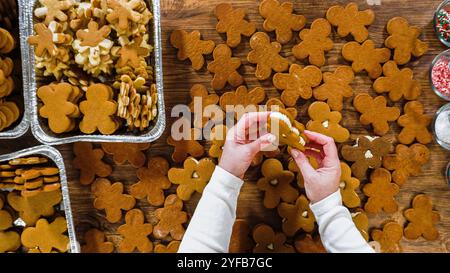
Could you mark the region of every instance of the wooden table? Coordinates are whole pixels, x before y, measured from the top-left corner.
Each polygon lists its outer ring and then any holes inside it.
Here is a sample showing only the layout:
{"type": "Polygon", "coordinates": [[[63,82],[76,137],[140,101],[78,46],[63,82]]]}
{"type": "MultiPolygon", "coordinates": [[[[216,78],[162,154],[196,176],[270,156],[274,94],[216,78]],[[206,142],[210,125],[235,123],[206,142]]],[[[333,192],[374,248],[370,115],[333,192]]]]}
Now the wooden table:
{"type": "MultiPolygon", "coordinates": [[[[234,2],[225,0],[161,0],[162,15],[164,82],[167,113],[169,118],[172,107],[178,104],[186,104],[190,101],[189,90],[194,83],[202,83],[210,88],[211,74],[205,69],[195,73],[187,62],[181,62],[176,59],[176,51],[169,43],[170,33],[175,29],[199,30],[205,39],[210,39],[222,44],[224,37],[215,31],[216,19],[213,15],[213,9],[219,2],[234,2]]],[[[450,158],[450,153],[442,149],[436,144],[430,144],[431,158],[429,163],[424,167],[421,175],[412,178],[404,185],[396,198],[400,206],[400,211],[391,215],[382,213],[375,216],[370,216],[370,227],[380,227],[386,220],[395,220],[401,223],[405,222],[402,214],[403,210],[409,207],[412,199],[416,194],[425,193],[431,197],[442,218],[438,226],[441,236],[437,241],[431,242],[420,239],[413,241],[403,239],[401,244],[405,252],[448,252],[450,248],[450,192],[443,175],[445,167],[450,158]]],[[[408,19],[411,24],[423,28],[422,39],[429,43],[430,49],[426,55],[408,64],[414,70],[415,76],[420,82],[423,92],[419,99],[426,107],[426,112],[431,115],[445,103],[433,93],[429,84],[429,66],[434,57],[445,48],[437,39],[432,27],[432,20],[434,12],[441,0],[381,0],[382,5],[372,7],[376,14],[376,22],[369,28],[371,37],[379,47],[387,36],[385,26],[388,20],[395,16],[402,16],[408,19]]],[[[63,145],[58,147],[65,159],[68,175],[73,212],[78,239],[82,241],[82,235],[89,227],[96,227],[107,231],[109,239],[119,242],[120,238],[116,231],[118,224],[111,224],[106,221],[103,213],[94,209],[92,205],[93,200],[89,188],[81,186],[77,181],[78,173],[71,167],[72,153],[72,145],[63,145]]],[[[259,168],[252,168],[248,174],[240,196],[237,217],[248,219],[252,225],[259,223],[267,223],[279,230],[281,221],[275,210],[267,210],[262,205],[262,193],[258,191],[255,184],[259,174],[259,168]]],[[[259,82],[254,76],[254,67],[245,60],[248,50],[248,38],[233,53],[242,59],[244,65],[241,70],[249,87],[264,86],[269,97],[274,97],[279,94],[269,81],[259,82]]],[[[328,8],[333,4],[338,3],[343,4],[349,1],[329,1],[304,0],[295,2],[295,11],[306,16],[309,24],[316,18],[323,17],[328,8]]],[[[350,101],[346,101],[343,113],[344,119],[343,125],[351,130],[353,139],[360,135],[371,134],[371,128],[360,125],[358,115],[352,107],[350,101]]],[[[258,12],[259,1],[249,0],[240,0],[233,3],[234,7],[243,7],[247,9],[249,19],[257,24],[258,30],[262,30],[263,19],[258,12]]],[[[137,181],[134,169],[130,166],[115,166],[110,180],[123,182],[128,187],[137,181]]],[[[1,141],[0,150],[2,154],[39,144],[28,134],[19,140],[1,141]]],[[[172,149],[165,143],[170,130],[170,126],[174,119],[168,118],[168,124],[164,135],[152,145],[147,155],[162,155],[169,159],[172,149]]],[[[333,50],[327,54],[328,64],[322,71],[334,70],[337,64],[346,64],[339,53],[346,40],[334,37],[335,45],[333,50]]],[[[368,92],[375,95],[371,89],[372,81],[365,75],[359,74],[353,85],[356,93],[368,92]]],[[[139,201],[136,206],[144,211],[148,221],[154,222],[154,207],[149,206],[146,201],[139,201]]],[[[307,122],[306,109],[311,102],[300,101],[298,106],[302,122],[307,122]]],[[[193,212],[200,196],[196,194],[186,205],[186,209],[191,216],[193,212]]],[[[296,62],[291,52],[294,41],[283,47],[283,53],[292,63],[296,62]]],[[[388,138],[395,143],[395,136],[399,131],[399,127],[393,123],[388,138]]],[[[361,8],[368,8],[366,1],[357,1],[361,8]]],[[[402,106],[404,102],[396,104],[402,106]]]]}

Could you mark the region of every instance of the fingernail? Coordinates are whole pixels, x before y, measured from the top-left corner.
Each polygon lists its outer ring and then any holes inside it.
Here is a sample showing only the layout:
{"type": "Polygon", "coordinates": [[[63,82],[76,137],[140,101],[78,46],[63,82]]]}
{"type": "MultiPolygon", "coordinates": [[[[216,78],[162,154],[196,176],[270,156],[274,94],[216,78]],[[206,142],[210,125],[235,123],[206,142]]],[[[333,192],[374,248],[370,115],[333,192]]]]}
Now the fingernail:
{"type": "Polygon", "coordinates": [[[298,151],[294,149],[291,150],[291,155],[296,158],[297,157],[299,156],[299,151],[298,151]]]}
{"type": "Polygon", "coordinates": [[[268,134],[266,138],[267,141],[271,143],[275,142],[276,138],[273,134],[268,134]]]}

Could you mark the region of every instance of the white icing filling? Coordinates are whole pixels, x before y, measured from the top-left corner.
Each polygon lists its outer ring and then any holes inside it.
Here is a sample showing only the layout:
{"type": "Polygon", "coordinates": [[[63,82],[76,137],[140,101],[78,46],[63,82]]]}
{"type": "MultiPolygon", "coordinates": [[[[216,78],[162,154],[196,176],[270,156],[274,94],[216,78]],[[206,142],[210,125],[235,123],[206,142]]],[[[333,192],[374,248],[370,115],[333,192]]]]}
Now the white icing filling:
{"type": "Polygon", "coordinates": [[[370,159],[374,157],[374,156],[370,150],[367,150],[365,153],[365,157],[366,159],[370,159]]]}
{"type": "Polygon", "coordinates": [[[322,122],[322,124],[324,128],[328,128],[329,126],[329,122],[330,121],[326,120],[322,122]]]}
{"type": "Polygon", "coordinates": [[[199,176],[197,172],[195,170],[192,174],[192,178],[196,178],[194,179],[199,178],[199,176]]]}
{"type": "Polygon", "coordinates": [[[300,141],[299,141],[301,145],[305,146],[306,144],[306,143],[303,137],[300,136],[300,141]]]}
{"type": "Polygon", "coordinates": [[[341,182],[339,185],[340,188],[343,189],[346,187],[346,183],[345,182],[341,182]]]}
{"type": "Polygon", "coordinates": [[[270,184],[274,186],[275,186],[279,183],[278,182],[276,179],[274,179],[270,181],[270,184]]]}
{"type": "Polygon", "coordinates": [[[271,244],[267,245],[267,249],[272,250],[274,250],[274,246],[271,242],[271,244]]]}
{"type": "Polygon", "coordinates": [[[279,112],[273,112],[270,114],[270,118],[275,118],[280,120],[284,122],[288,127],[292,129],[292,124],[288,117],[285,115],[279,112]]]}
{"type": "Polygon", "coordinates": [[[302,217],[304,217],[304,218],[308,217],[308,213],[309,212],[305,211],[302,213],[302,217]]]}

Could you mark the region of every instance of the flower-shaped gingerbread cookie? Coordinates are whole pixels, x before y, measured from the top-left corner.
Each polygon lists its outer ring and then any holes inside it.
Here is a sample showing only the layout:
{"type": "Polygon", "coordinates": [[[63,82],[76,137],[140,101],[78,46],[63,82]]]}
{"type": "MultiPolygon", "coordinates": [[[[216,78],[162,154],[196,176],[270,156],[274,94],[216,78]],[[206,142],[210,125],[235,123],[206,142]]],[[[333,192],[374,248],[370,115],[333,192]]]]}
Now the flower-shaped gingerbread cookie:
{"type": "Polygon", "coordinates": [[[195,157],[201,157],[204,153],[204,147],[196,140],[200,139],[200,131],[194,128],[191,128],[189,136],[183,136],[183,138],[179,140],[176,140],[171,136],[168,137],[167,142],[169,145],[174,147],[174,152],[173,150],[172,157],[173,161],[177,163],[182,162],[186,159],[188,155],[195,157]]]}
{"type": "Polygon", "coordinates": [[[361,209],[357,209],[355,212],[351,213],[352,219],[356,227],[359,231],[365,240],[367,241],[369,240],[369,236],[368,232],[369,228],[369,220],[367,214],[361,209]]]}
{"type": "Polygon", "coordinates": [[[308,99],[312,98],[312,88],[317,87],[321,83],[322,77],[322,72],[318,67],[310,65],[311,66],[302,67],[296,64],[292,64],[289,69],[289,73],[278,73],[274,75],[273,79],[273,83],[276,88],[283,91],[281,95],[281,99],[283,103],[287,106],[295,106],[299,98],[308,99]]]}
{"type": "Polygon", "coordinates": [[[21,235],[21,241],[23,245],[29,249],[37,248],[42,253],[50,253],[54,248],[60,252],[66,252],[68,248],[69,242],[69,237],[63,234],[67,231],[67,223],[65,217],[58,217],[50,224],[46,219],[42,219],[38,220],[35,227],[31,227],[25,228],[21,235]]]}
{"type": "Polygon", "coordinates": [[[169,235],[175,240],[182,240],[185,230],[183,224],[187,222],[188,218],[187,213],[183,211],[183,201],[174,194],[167,196],[167,197],[164,203],[164,207],[160,208],[155,211],[155,216],[159,221],[154,228],[153,233],[156,239],[162,239],[169,235]]]}
{"type": "Polygon", "coordinates": [[[106,241],[105,234],[101,231],[97,229],[94,229],[96,228],[88,230],[84,235],[84,239],[85,243],[86,244],[81,247],[81,252],[84,253],[112,253],[114,250],[114,244],[111,242],[106,241]]]}
{"type": "Polygon", "coordinates": [[[216,94],[210,94],[205,86],[201,84],[196,84],[191,87],[190,93],[191,101],[189,105],[190,112],[194,114],[194,126],[197,128],[202,128],[206,126],[209,121],[217,122],[223,120],[223,114],[217,104],[219,103],[219,96],[216,94]],[[220,113],[222,114],[215,114],[220,113]]]}
{"type": "Polygon", "coordinates": [[[366,184],[363,189],[364,194],[369,197],[366,204],[365,204],[364,208],[367,213],[371,213],[376,214],[382,211],[382,210],[387,213],[395,213],[398,209],[398,205],[395,200],[395,196],[399,193],[399,188],[397,184],[391,182],[391,175],[389,171],[383,168],[379,168],[374,171],[371,175],[370,179],[370,183],[366,184]]]}
{"type": "Polygon", "coordinates": [[[404,18],[400,17],[394,17],[388,22],[387,26],[387,30],[390,35],[385,41],[385,46],[389,48],[394,49],[394,60],[397,64],[402,65],[408,63],[410,60],[412,54],[415,57],[419,57],[425,54],[428,50],[428,45],[424,42],[418,39],[421,33],[421,29],[417,27],[410,26],[408,21],[404,18]]]}
{"type": "Polygon", "coordinates": [[[320,67],[325,65],[325,52],[330,51],[333,47],[333,41],[328,37],[331,33],[331,24],[325,19],[321,18],[315,20],[312,24],[310,29],[305,29],[300,32],[299,36],[302,41],[297,45],[292,48],[292,52],[294,56],[298,59],[302,60],[309,57],[309,63],[316,66],[320,67]]]}
{"type": "Polygon", "coordinates": [[[346,7],[338,6],[340,5],[333,6],[327,11],[326,16],[327,19],[332,25],[337,27],[337,32],[340,37],[345,37],[351,34],[357,42],[361,42],[365,41],[368,37],[369,33],[366,27],[373,23],[375,19],[375,15],[373,11],[369,9],[363,11],[359,11],[357,3],[349,3],[346,7]]]}
{"type": "Polygon", "coordinates": [[[326,249],[324,247],[320,238],[320,236],[316,236],[314,239],[311,234],[304,234],[306,235],[300,237],[295,240],[295,248],[298,253],[327,253],[326,249]]]}
{"type": "Polygon", "coordinates": [[[354,162],[351,167],[353,175],[360,180],[364,178],[366,173],[369,168],[375,169],[381,167],[382,163],[382,157],[386,156],[390,151],[392,147],[391,143],[386,140],[386,139],[378,137],[374,138],[366,136],[358,138],[355,145],[353,146],[346,145],[342,147],[341,153],[344,159],[351,162],[354,162]]]}
{"type": "Polygon", "coordinates": [[[383,159],[383,166],[387,169],[392,171],[393,181],[400,186],[404,185],[404,184],[408,179],[410,175],[415,176],[421,174],[421,167],[429,161],[430,157],[430,152],[428,148],[422,144],[416,143],[409,147],[404,145],[400,144],[396,146],[396,153],[392,155],[386,155],[383,159]]]}
{"type": "Polygon", "coordinates": [[[345,163],[341,161],[340,167],[341,165],[341,171],[340,184],[339,186],[342,198],[342,202],[346,207],[351,208],[359,207],[361,203],[360,199],[356,191],[359,188],[360,182],[357,178],[352,177],[351,168],[345,163]]]}
{"type": "Polygon", "coordinates": [[[123,165],[124,163],[129,162],[133,167],[137,168],[141,167],[145,164],[146,158],[144,151],[148,150],[151,144],[147,143],[103,143],[102,148],[107,154],[112,155],[115,163],[119,165],[123,165]]]}
{"type": "Polygon", "coordinates": [[[374,82],[373,89],[378,93],[389,93],[389,98],[393,101],[399,101],[403,97],[408,100],[414,100],[418,98],[421,93],[420,85],[418,81],[413,78],[413,71],[409,68],[404,68],[400,70],[397,65],[394,61],[387,61],[383,66],[383,71],[384,77],[380,77],[374,82]]]}
{"type": "Polygon", "coordinates": [[[170,40],[172,45],[179,50],[177,56],[179,60],[183,61],[189,58],[192,64],[193,70],[200,70],[203,66],[205,62],[203,55],[208,55],[212,53],[216,44],[212,41],[207,41],[201,40],[201,35],[199,31],[194,31],[190,33],[183,30],[176,30],[171,33],[170,40]]]}
{"type": "Polygon", "coordinates": [[[233,227],[229,245],[229,253],[247,253],[255,246],[250,236],[251,230],[249,225],[247,221],[242,219],[237,219],[234,224],[233,227]]]}
{"type": "Polygon", "coordinates": [[[144,215],[142,211],[138,209],[134,209],[127,212],[125,218],[125,224],[118,227],[117,232],[124,237],[123,238],[118,247],[118,251],[122,253],[130,253],[137,249],[138,250],[143,253],[150,253],[153,249],[153,244],[148,237],[152,233],[153,229],[153,225],[145,222],[144,215]]]}
{"type": "Polygon", "coordinates": [[[282,223],[282,229],[285,234],[290,237],[295,235],[298,231],[303,230],[309,233],[313,231],[315,226],[315,218],[309,206],[309,201],[303,194],[296,200],[295,204],[291,204],[284,202],[280,203],[277,209],[278,213],[283,220],[282,223]]]}
{"type": "Polygon", "coordinates": [[[249,112],[254,112],[258,111],[258,104],[262,103],[266,96],[264,89],[260,87],[257,87],[249,91],[246,86],[240,86],[234,92],[232,91],[224,93],[220,98],[219,104],[224,111],[229,112],[235,112],[238,120],[241,118],[244,113],[249,112]]]}
{"type": "Polygon", "coordinates": [[[279,54],[281,50],[281,45],[276,42],[270,42],[270,37],[266,33],[262,32],[257,32],[251,37],[250,42],[250,46],[252,50],[248,53],[247,60],[251,63],[257,65],[255,75],[258,80],[265,80],[269,78],[272,74],[272,70],[276,72],[282,72],[288,70],[289,66],[288,60],[283,57],[279,54]]]}
{"type": "Polygon", "coordinates": [[[241,35],[249,37],[256,31],[256,27],[254,23],[249,22],[244,19],[246,15],[246,10],[241,8],[233,9],[231,4],[226,3],[222,3],[217,5],[215,9],[215,15],[218,19],[218,24],[216,25],[216,29],[218,33],[226,33],[227,37],[227,45],[233,48],[239,45],[241,41],[241,35]]]}
{"type": "Polygon", "coordinates": [[[307,19],[302,15],[297,15],[292,13],[294,8],[292,2],[285,2],[280,4],[278,0],[263,0],[259,7],[259,11],[261,15],[265,20],[263,26],[264,30],[268,32],[275,31],[277,41],[282,44],[286,44],[292,39],[293,35],[292,31],[298,31],[302,29],[305,25],[307,19]]]}
{"type": "Polygon", "coordinates": [[[379,96],[375,98],[366,93],[361,93],[356,96],[353,101],[353,105],[358,112],[361,113],[360,120],[361,124],[366,125],[372,124],[373,129],[375,134],[382,136],[389,132],[390,127],[388,122],[392,122],[397,120],[400,115],[400,110],[396,107],[388,107],[387,104],[386,98],[382,96],[379,96]]]}
{"type": "Polygon", "coordinates": [[[214,90],[220,90],[224,88],[227,82],[233,87],[237,87],[243,83],[244,79],[237,70],[241,65],[240,59],[236,57],[232,57],[232,51],[228,46],[224,44],[219,44],[214,50],[213,54],[214,60],[208,64],[207,68],[214,76],[211,85],[214,90]]]}
{"type": "Polygon", "coordinates": [[[173,168],[169,170],[168,175],[169,180],[174,184],[177,184],[178,186],[176,191],[178,196],[181,200],[185,201],[189,200],[194,192],[202,193],[206,185],[209,181],[213,173],[215,168],[215,164],[212,160],[208,158],[204,158],[198,161],[194,158],[190,157],[184,161],[184,165],[183,168],[173,168]]]}
{"type": "Polygon", "coordinates": [[[427,196],[423,194],[418,194],[420,195],[415,196],[412,203],[412,208],[408,209],[403,213],[405,217],[409,222],[404,230],[404,234],[406,238],[411,240],[418,239],[421,235],[427,240],[436,240],[439,236],[439,232],[435,226],[440,220],[440,216],[438,212],[433,210],[433,205],[431,199],[427,196]]]}
{"type": "Polygon", "coordinates": [[[306,125],[307,129],[311,131],[317,132],[328,136],[333,138],[337,142],[341,143],[347,141],[350,136],[350,132],[346,128],[342,127],[339,123],[342,119],[341,113],[337,111],[331,111],[329,106],[324,102],[315,102],[310,105],[308,112],[311,119],[306,125]]]}
{"type": "Polygon", "coordinates": [[[295,252],[294,248],[290,245],[286,244],[286,237],[283,233],[279,232],[275,232],[270,226],[263,224],[258,224],[253,230],[252,236],[256,244],[253,249],[253,253],[293,253],[295,252]]]}
{"type": "Polygon", "coordinates": [[[294,179],[294,174],[290,171],[283,169],[281,162],[276,159],[267,159],[262,165],[261,170],[263,177],[258,180],[257,185],[258,189],[265,192],[264,199],[263,203],[265,207],[270,209],[274,208],[279,204],[281,200],[287,202],[291,202],[295,201],[298,195],[298,191],[293,187],[292,187],[291,183],[294,179]]]}
{"type": "Polygon", "coordinates": [[[354,42],[350,42],[344,45],[342,49],[342,54],[344,58],[348,61],[352,62],[352,68],[356,73],[360,72],[364,70],[367,71],[370,78],[375,79],[379,77],[382,73],[382,67],[381,65],[389,60],[391,53],[389,49],[385,48],[375,48],[375,44],[372,40],[368,40],[361,44],[354,42]]]}
{"type": "Polygon", "coordinates": [[[75,155],[75,157],[72,163],[74,168],[79,170],[80,172],[79,180],[82,185],[89,185],[94,181],[96,176],[103,177],[109,176],[112,172],[112,167],[102,161],[104,156],[104,152],[100,149],[93,149],[92,143],[86,142],[76,142],[73,147],[73,151],[75,155]]]}
{"type": "Polygon", "coordinates": [[[143,167],[137,170],[137,176],[139,181],[130,187],[130,194],[134,197],[138,199],[142,199],[146,197],[149,204],[153,206],[161,206],[164,202],[164,190],[170,189],[171,183],[167,176],[170,166],[166,159],[162,157],[153,157],[148,160],[148,167],[143,167]]]}
{"type": "Polygon", "coordinates": [[[412,101],[405,104],[404,109],[404,115],[400,116],[397,122],[403,128],[398,136],[398,140],[403,144],[411,144],[415,140],[422,144],[429,144],[432,140],[432,136],[428,129],[428,127],[432,121],[432,117],[424,114],[424,106],[418,101],[412,101]]]}
{"type": "Polygon", "coordinates": [[[386,253],[397,253],[401,252],[401,248],[399,243],[403,236],[403,227],[396,222],[391,222],[386,223],[383,227],[383,230],[378,229],[374,229],[371,233],[371,237],[372,237],[374,241],[378,242],[380,244],[381,252],[386,253]]]}
{"type": "Polygon", "coordinates": [[[346,66],[339,66],[334,73],[328,72],[323,73],[323,79],[324,83],[318,87],[316,87],[313,91],[314,98],[320,101],[326,101],[332,110],[337,111],[341,111],[343,108],[343,99],[352,97],[354,92],[350,84],[354,80],[355,76],[353,71],[350,67],[346,66]]]}
{"type": "Polygon", "coordinates": [[[104,178],[100,178],[95,181],[91,186],[91,190],[95,197],[94,202],[94,207],[99,210],[105,210],[106,214],[106,219],[111,223],[115,223],[119,221],[122,217],[122,210],[127,211],[131,209],[135,206],[135,199],[131,196],[123,193],[124,187],[122,183],[118,182],[113,184],[108,180],[104,178]]]}

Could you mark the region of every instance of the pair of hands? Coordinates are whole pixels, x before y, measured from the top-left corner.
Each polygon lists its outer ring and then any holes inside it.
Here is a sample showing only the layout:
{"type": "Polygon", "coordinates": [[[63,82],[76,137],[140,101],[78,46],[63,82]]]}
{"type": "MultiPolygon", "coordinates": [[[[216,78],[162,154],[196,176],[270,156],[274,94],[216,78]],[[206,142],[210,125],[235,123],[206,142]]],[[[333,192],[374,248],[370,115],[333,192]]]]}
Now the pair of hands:
{"type": "MultiPolygon", "coordinates": [[[[291,154],[297,164],[303,175],[306,193],[312,203],[317,203],[337,191],[339,187],[341,172],[339,159],[336,146],[333,139],[324,135],[309,131],[305,131],[305,135],[309,138],[310,142],[307,146],[320,150],[320,153],[307,150],[304,153],[298,150],[292,149],[291,154]],[[319,165],[319,169],[315,170],[309,162],[307,156],[314,156],[318,161],[319,165]]],[[[219,164],[220,167],[239,178],[243,178],[253,159],[258,152],[267,150],[271,147],[273,147],[276,140],[275,136],[260,129],[266,127],[267,122],[270,112],[255,112],[245,114],[232,129],[228,131],[224,148],[219,164]],[[260,137],[255,139],[249,136],[256,134],[260,137]],[[259,132],[254,132],[256,128],[259,132]]]]}

